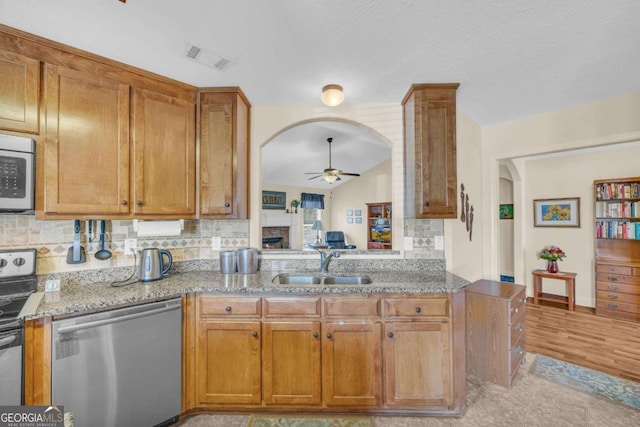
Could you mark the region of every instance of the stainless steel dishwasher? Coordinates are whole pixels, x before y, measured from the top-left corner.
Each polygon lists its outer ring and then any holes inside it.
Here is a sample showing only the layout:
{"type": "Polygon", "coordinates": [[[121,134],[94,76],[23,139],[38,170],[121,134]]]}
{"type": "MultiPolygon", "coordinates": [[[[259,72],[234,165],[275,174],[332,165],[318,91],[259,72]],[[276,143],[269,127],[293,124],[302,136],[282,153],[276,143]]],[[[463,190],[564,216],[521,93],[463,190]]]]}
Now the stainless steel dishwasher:
{"type": "Polygon", "coordinates": [[[64,405],[65,412],[73,412],[76,426],[147,426],[168,425],[176,420],[181,410],[181,298],[53,321],[52,366],[52,404],[64,405]]]}

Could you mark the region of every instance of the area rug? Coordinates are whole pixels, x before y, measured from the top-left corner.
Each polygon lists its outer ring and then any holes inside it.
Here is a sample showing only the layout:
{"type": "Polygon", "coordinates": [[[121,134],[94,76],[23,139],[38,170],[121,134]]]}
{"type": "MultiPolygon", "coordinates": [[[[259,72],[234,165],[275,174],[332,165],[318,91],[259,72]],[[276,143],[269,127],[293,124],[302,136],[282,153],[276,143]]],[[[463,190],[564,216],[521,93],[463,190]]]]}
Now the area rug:
{"type": "Polygon", "coordinates": [[[374,417],[370,416],[352,416],[326,415],[279,415],[251,415],[247,427],[375,427],[374,417]]]}
{"type": "Polygon", "coordinates": [[[530,370],[530,373],[542,378],[571,388],[580,391],[592,394],[612,400],[640,410],[640,383],[623,379],[541,355],[537,355],[530,370]]]}

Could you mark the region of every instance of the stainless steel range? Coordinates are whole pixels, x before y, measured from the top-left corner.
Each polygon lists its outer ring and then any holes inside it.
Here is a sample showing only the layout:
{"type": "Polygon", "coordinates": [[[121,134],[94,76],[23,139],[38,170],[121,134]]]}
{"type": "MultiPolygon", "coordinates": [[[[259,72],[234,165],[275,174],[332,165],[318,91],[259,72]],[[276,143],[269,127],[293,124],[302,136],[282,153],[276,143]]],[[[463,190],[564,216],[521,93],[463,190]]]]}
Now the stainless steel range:
{"type": "Polygon", "coordinates": [[[31,294],[37,290],[36,269],[36,251],[32,249],[25,249],[21,250],[0,250],[0,405],[19,405],[23,403],[23,320],[19,314],[31,294]]]}

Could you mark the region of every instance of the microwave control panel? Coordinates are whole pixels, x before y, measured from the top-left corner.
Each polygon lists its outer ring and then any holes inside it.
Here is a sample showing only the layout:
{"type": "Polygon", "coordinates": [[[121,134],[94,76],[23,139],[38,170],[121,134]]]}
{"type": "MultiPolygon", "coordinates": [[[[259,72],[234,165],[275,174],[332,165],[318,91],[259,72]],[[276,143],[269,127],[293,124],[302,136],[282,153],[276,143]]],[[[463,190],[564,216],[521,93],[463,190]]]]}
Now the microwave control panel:
{"type": "Polygon", "coordinates": [[[0,198],[25,198],[26,192],[26,173],[27,167],[25,159],[21,158],[5,156],[0,156],[0,198]]]}

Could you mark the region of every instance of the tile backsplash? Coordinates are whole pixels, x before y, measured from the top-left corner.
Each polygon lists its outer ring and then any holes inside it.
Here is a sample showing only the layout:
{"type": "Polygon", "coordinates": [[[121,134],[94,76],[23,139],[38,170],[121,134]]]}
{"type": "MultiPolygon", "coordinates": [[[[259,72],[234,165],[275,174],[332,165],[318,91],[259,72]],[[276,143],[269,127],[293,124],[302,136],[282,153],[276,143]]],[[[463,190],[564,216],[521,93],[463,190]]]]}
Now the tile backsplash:
{"type": "Polygon", "coordinates": [[[87,253],[87,262],[82,264],[66,264],[67,251],[73,244],[74,233],[72,220],[56,221],[39,221],[32,215],[7,215],[0,215],[0,250],[7,249],[35,248],[38,252],[38,274],[46,274],[55,272],[89,270],[134,265],[134,256],[124,253],[124,239],[137,239],[138,249],[154,247],[170,250],[175,261],[210,259],[218,255],[211,249],[212,237],[220,237],[222,250],[249,246],[249,220],[222,221],[218,220],[185,220],[184,229],[180,236],[164,237],[137,237],[132,220],[106,220],[106,243],[113,256],[107,260],[99,260],[94,257],[95,252],[99,250],[99,221],[94,221],[93,239],[89,243],[87,221],[81,221],[81,244],[87,253]]]}

